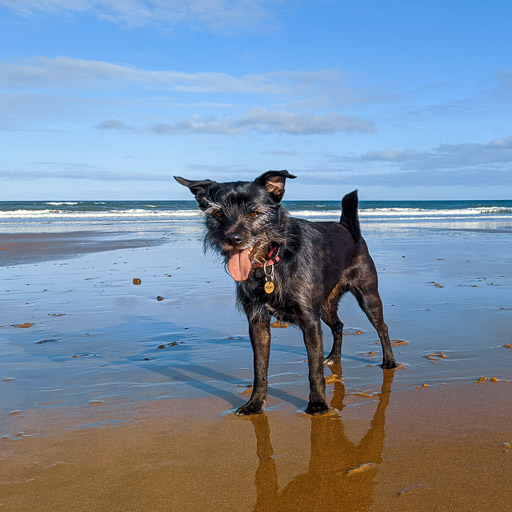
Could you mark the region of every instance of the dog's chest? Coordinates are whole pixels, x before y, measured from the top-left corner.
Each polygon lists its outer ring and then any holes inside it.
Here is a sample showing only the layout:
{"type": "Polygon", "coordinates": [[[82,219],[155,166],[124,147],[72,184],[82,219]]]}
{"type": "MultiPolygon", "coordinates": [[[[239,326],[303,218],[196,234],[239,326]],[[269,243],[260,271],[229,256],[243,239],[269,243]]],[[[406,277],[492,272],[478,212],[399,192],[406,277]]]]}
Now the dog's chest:
{"type": "Polygon", "coordinates": [[[271,279],[265,277],[263,273],[255,272],[248,281],[238,288],[238,299],[250,315],[259,314],[265,316],[269,314],[282,321],[290,323],[296,323],[296,318],[298,307],[294,295],[286,291],[286,282],[281,279],[278,275],[274,275],[271,279]]]}

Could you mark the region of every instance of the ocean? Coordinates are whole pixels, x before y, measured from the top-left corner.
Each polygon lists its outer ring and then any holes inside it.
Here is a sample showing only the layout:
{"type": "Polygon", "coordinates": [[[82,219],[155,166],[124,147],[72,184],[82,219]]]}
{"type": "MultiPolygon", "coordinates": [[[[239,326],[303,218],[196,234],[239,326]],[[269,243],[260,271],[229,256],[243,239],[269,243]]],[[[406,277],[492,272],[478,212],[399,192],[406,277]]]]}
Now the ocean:
{"type": "MultiPolygon", "coordinates": [[[[201,215],[194,200],[187,201],[0,201],[0,233],[90,231],[155,231],[166,230],[170,227],[194,228],[200,225],[201,215]]],[[[400,227],[505,230],[512,230],[512,200],[467,200],[463,201],[361,201],[359,212],[362,224],[373,230],[388,230],[400,227]]],[[[340,201],[284,201],[283,206],[294,216],[319,221],[336,221],[340,215],[340,201]]]]}

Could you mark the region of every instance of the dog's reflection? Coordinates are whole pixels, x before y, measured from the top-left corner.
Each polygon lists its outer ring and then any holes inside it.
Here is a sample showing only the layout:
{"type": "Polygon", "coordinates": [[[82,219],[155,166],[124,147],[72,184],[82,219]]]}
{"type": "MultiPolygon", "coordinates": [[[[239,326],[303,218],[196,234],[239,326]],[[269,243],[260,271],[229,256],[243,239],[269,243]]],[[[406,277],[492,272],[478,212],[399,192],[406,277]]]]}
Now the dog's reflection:
{"type": "MultiPolygon", "coordinates": [[[[389,400],[394,373],[386,369],[383,373],[383,381],[376,411],[367,432],[357,445],[349,440],[345,433],[343,419],[331,416],[311,416],[310,457],[308,472],[297,476],[279,492],[278,485],[278,476],[273,454],[268,420],[264,413],[251,417],[257,439],[257,455],[259,462],[256,474],[257,501],[255,511],[312,511],[321,510],[366,511],[373,503],[373,487],[378,465],[383,460],[381,456],[385,434],[385,415],[389,400]],[[359,470],[349,471],[360,466],[359,470]]],[[[341,411],[344,406],[345,388],[343,382],[336,382],[331,406],[341,411]]],[[[341,375],[341,367],[331,368],[331,372],[341,375]]]]}

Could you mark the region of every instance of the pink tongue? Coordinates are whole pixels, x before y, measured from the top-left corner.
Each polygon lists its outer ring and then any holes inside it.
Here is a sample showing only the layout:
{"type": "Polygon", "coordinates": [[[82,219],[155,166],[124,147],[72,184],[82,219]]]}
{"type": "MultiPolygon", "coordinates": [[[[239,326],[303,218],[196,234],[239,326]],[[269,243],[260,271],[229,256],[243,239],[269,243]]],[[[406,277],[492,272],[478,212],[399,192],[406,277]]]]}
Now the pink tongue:
{"type": "Polygon", "coordinates": [[[235,281],[244,281],[248,278],[251,267],[251,263],[249,257],[249,251],[247,248],[246,250],[240,251],[233,250],[230,254],[228,262],[228,271],[235,281]]]}

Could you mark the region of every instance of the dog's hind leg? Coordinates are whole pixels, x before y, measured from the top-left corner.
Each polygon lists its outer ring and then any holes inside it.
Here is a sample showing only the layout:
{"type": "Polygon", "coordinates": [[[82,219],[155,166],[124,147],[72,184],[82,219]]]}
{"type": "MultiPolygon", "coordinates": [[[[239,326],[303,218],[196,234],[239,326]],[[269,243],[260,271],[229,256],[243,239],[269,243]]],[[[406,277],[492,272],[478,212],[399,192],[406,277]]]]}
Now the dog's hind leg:
{"type": "Polygon", "coordinates": [[[382,302],[378,292],[376,283],[371,282],[371,286],[362,288],[358,287],[351,289],[361,308],[367,316],[370,322],[377,331],[381,343],[383,354],[383,358],[382,369],[388,369],[396,368],[397,364],[393,355],[388,333],[388,328],[384,321],[382,302]]]}
{"type": "Polygon", "coordinates": [[[331,351],[328,356],[324,360],[324,364],[331,365],[341,364],[341,352],[343,332],[343,324],[338,315],[338,306],[340,298],[346,290],[345,290],[340,283],[333,290],[328,298],[322,307],[321,317],[325,324],[330,328],[333,338],[333,343],[331,351]]]}
{"type": "Polygon", "coordinates": [[[333,338],[333,343],[332,348],[328,356],[324,360],[324,364],[331,365],[340,364],[341,360],[341,353],[343,330],[343,325],[337,313],[337,301],[335,305],[329,304],[329,309],[324,309],[322,312],[322,319],[331,330],[333,338]]]}
{"type": "Polygon", "coordinates": [[[267,378],[269,359],[271,337],[270,332],[270,319],[258,316],[249,320],[249,330],[250,338],[253,350],[254,370],[254,379],[252,395],[247,403],[236,410],[235,415],[249,415],[262,413],[267,396],[267,378]]]}

